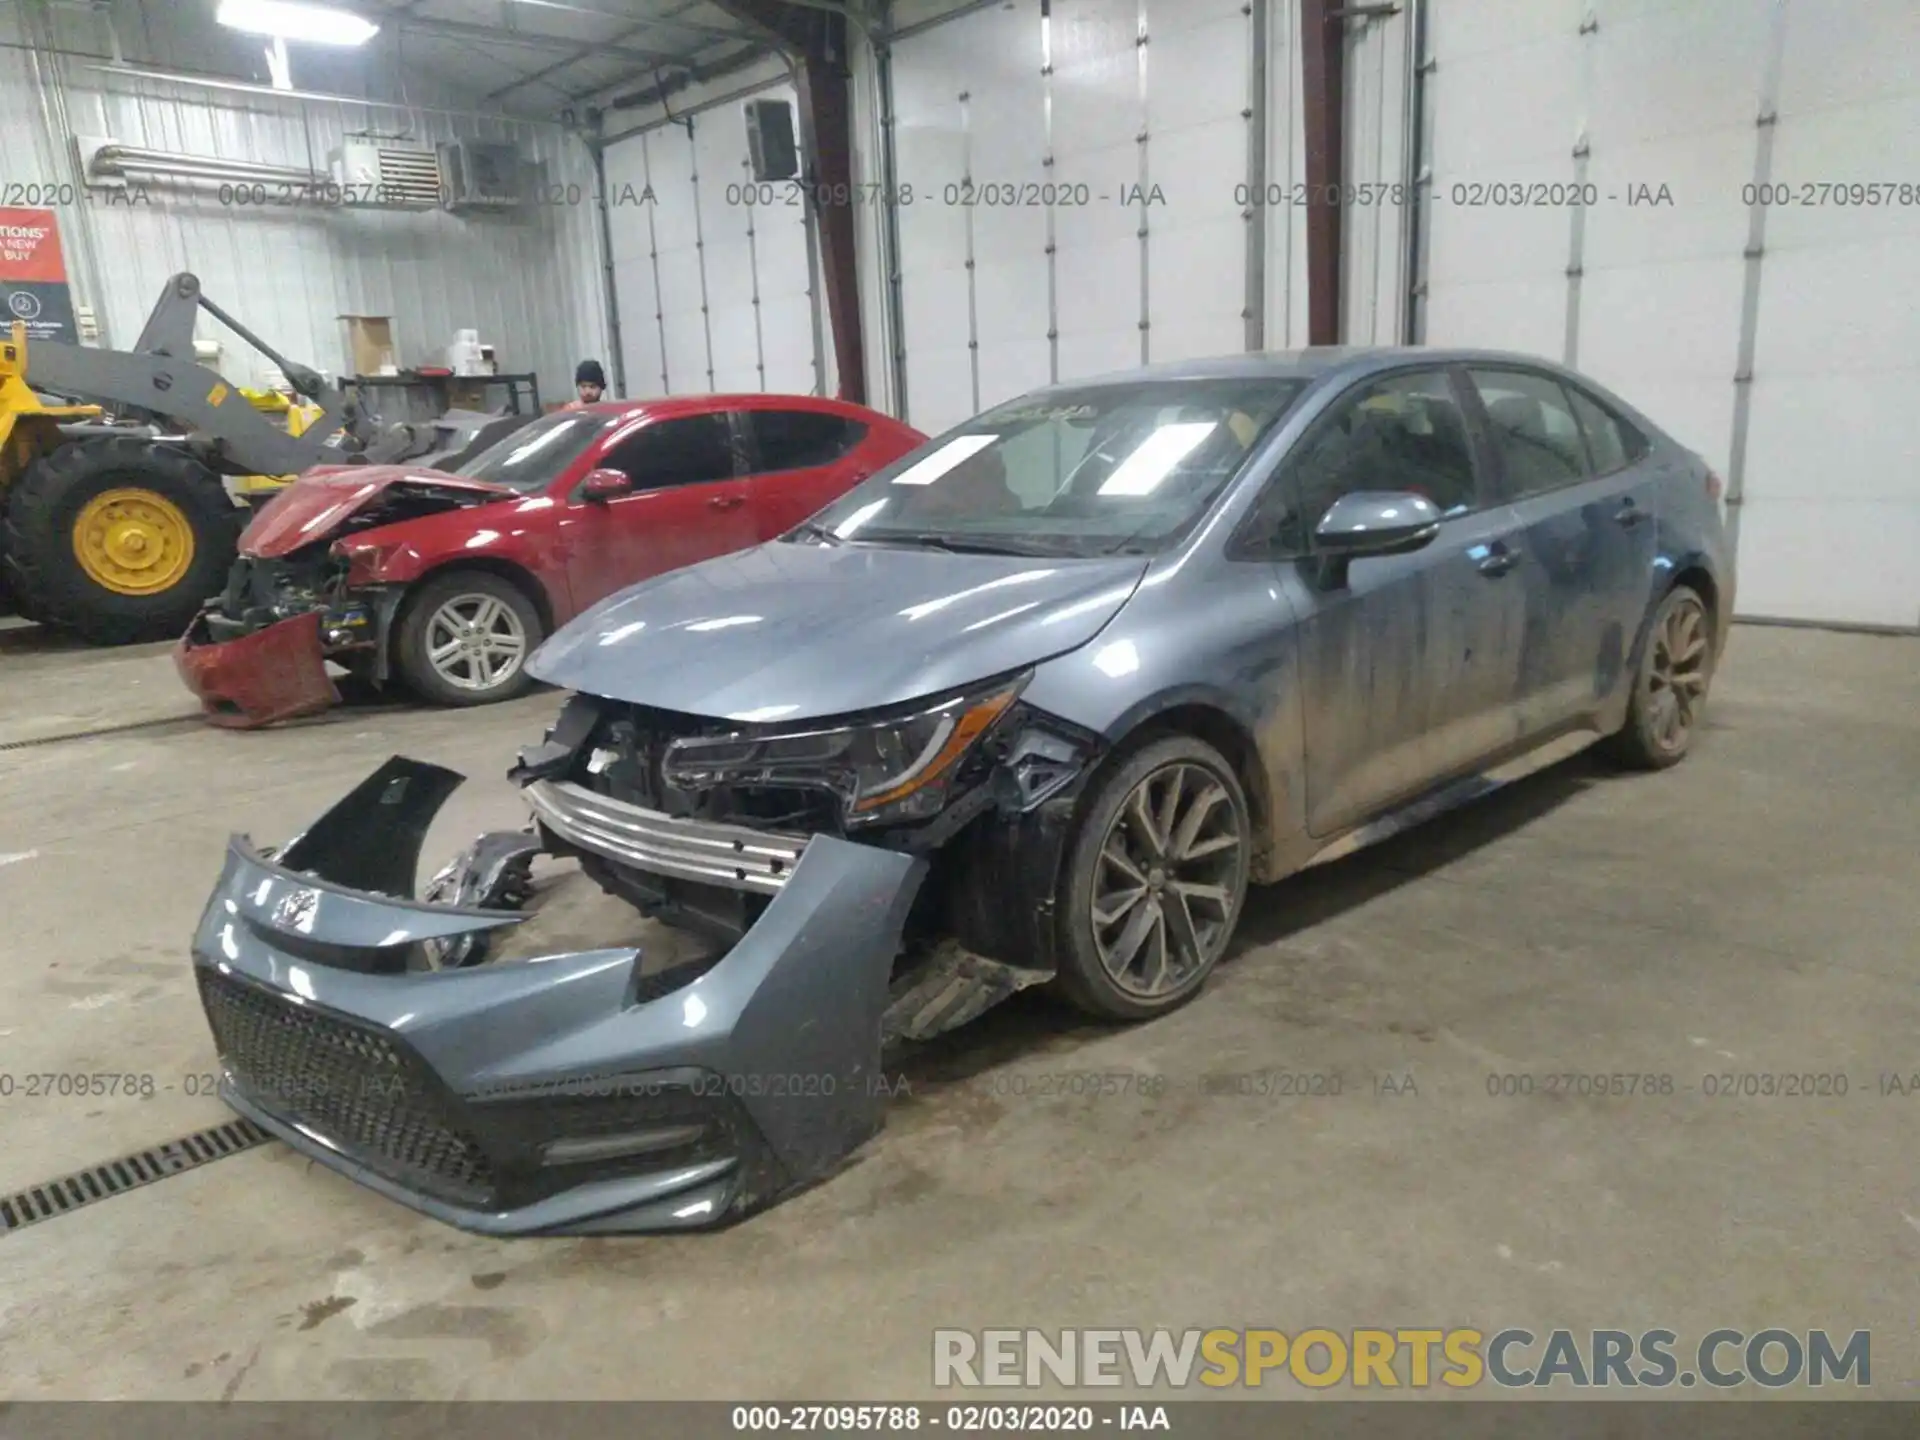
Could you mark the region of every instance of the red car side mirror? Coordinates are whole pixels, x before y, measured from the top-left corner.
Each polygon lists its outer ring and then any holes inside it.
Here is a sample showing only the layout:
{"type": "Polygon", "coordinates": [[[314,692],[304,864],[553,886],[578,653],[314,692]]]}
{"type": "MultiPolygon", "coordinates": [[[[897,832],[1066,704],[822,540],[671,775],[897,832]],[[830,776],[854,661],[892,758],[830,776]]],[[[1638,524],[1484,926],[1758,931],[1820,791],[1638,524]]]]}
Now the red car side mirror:
{"type": "Polygon", "coordinates": [[[613,498],[631,491],[634,487],[631,478],[621,470],[601,468],[588,472],[580,485],[580,495],[588,502],[603,503],[613,498]]]}

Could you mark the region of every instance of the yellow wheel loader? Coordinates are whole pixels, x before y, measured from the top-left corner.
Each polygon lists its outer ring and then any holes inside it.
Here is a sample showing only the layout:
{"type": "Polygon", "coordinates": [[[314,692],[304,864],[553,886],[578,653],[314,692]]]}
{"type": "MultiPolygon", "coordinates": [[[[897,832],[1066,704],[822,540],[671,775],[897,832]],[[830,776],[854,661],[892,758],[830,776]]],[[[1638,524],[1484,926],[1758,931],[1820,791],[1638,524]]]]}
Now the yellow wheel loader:
{"type": "Polygon", "coordinates": [[[0,594],[22,615],[104,645],[174,637],[183,631],[203,601],[223,588],[253,497],[311,466],[405,459],[410,437],[378,434],[358,404],[315,372],[280,356],[202,294],[196,276],[182,273],[170,279],[132,352],[38,340],[30,348],[18,321],[0,345],[0,594]],[[297,424],[278,424],[194,356],[194,325],[203,309],[280,367],[294,391],[308,401],[297,424]],[[47,403],[44,394],[79,403],[47,403]]]}

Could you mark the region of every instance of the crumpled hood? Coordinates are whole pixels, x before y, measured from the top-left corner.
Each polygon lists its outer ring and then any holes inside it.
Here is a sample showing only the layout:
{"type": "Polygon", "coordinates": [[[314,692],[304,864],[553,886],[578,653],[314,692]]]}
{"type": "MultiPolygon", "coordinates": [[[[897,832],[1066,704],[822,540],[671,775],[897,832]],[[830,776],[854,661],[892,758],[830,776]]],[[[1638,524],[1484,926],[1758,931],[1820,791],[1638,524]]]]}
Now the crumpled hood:
{"type": "Polygon", "coordinates": [[[538,679],[570,690],[692,714],[759,722],[815,719],[910,701],[1071,651],[1093,639],[1130,597],[1148,566],[1140,558],[1066,559],[978,555],[860,545],[829,546],[775,541],[644,582],[602,602],[561,629],[538,650],[527,668],[538,679]]]}
{"type": "Polygon", "coordinates": [[[241,554],[274,558],[330,537],[349,519],[398,486],[508,496],[518,493],[506,486],[464,478],[411,464],[325,468],[302,475],[255,514],[240,540],[241,554]]]}

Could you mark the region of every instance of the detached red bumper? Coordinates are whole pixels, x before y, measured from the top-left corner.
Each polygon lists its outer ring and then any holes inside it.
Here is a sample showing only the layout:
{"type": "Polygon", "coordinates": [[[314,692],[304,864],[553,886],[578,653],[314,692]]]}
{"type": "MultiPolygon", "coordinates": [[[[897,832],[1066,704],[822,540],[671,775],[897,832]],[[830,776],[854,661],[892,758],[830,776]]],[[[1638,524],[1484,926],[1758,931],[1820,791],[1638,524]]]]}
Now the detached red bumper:
{"type": "Polygon", "coordinates": [[[340,701],[338,693],[326,671],[320,629],[321,615],[316,611],[275,624],[240,638],[221,642],[205,640],[203,627],[197,622],[175,649],[175,663],[183,682],[200,700],[210,722],[235,728],[254,728],[323,711],[340,701]]]}

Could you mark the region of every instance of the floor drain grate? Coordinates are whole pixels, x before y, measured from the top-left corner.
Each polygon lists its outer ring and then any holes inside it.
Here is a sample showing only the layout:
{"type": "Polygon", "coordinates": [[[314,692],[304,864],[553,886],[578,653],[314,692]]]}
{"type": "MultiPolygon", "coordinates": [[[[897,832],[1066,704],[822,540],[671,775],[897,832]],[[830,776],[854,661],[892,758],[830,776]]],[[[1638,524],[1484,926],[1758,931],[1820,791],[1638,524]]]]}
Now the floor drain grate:
{"type": "Polygon", "coordinates": [[[0,1198],[0,1234],[9,1233],[246,1150],[270,1140],[273,1136],[250,1121],[240,1118],[47,1182],[31,1186],[0,1198]]]}

